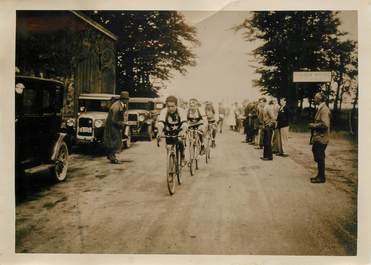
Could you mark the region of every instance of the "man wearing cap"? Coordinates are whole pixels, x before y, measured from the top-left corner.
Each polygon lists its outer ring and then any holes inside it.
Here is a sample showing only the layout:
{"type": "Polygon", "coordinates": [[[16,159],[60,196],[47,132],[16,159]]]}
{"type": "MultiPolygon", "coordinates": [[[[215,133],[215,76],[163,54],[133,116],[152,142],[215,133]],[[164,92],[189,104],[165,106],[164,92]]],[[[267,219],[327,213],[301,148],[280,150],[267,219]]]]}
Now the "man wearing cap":
{"type": "Polygon", "coordinates": [[[317,164],[318,168],[318,172],[317,176],[311,179],[311,183],[323,183],[326,181],[325,174],[325,152],[327,145],[329,141],[330,119],[330,111],[326,103],[326,98],[324,94],[320,92],[315,94],[314,100],[318,107],[314,120],[314,122],[309,124],[312,132],[310,142],[312,145],[312,149],[314,160],[317,164]]]}
{"type": "Polygon", "coordinates": [[[104,133],[104,145],[106,149],[107,153],[107,158],[114,164],[121,164],[116,157],[116,153],[121,150],[122,144],[122,131],[124,127],[124,113],[127,109],[129,98],[129,93],[125,91],[120,93],[120,99],[113,103],[109,111],[106,121],[104,133]]]}

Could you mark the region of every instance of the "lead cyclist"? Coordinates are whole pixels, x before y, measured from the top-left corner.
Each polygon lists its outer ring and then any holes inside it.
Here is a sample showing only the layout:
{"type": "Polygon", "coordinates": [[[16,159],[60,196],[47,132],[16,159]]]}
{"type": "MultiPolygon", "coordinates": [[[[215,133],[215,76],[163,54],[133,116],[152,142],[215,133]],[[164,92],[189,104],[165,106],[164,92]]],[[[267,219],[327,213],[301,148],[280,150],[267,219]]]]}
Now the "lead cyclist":
{"type": "MultiPolygon", "coordinates": [[[[178,99],[174,96],[168,96],[165,101],[166,107],[161,110],[158,121],[157,126],[158,132],[157,136],[158,140],[160,139],[163,134],[173,136],[177,135],[181,138],[185,138],[187,131],[187,117],[183,109],[178,107],[178,99]]],[[[184,146],[183,141],[178,142],[181,155],[182,166],[184,166],[185,161],[184,146]]],[[[170,139],[166,139],[166,144],[174,144],[170,139]]]]}

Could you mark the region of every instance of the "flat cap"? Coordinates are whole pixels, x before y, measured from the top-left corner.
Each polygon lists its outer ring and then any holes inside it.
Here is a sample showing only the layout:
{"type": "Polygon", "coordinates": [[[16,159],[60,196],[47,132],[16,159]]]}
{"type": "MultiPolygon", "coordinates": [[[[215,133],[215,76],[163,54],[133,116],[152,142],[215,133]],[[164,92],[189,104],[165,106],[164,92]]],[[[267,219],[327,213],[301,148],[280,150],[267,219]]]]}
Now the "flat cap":
{"type": "Polygon", "coordinates": [[[120,99],[129,99],[129,93],[126,91],[122,91],[120,94],[120,99]]]}

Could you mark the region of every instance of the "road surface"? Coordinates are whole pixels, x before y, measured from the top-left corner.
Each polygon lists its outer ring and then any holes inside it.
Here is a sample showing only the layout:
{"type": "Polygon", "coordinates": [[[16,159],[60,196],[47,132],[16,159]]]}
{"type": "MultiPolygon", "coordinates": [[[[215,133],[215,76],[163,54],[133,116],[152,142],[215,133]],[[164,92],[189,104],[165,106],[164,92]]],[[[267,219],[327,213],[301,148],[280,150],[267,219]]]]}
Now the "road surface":
{"type": "MultiPolygon", "coordinates": [[[[335,179],[341,173],[329,170],[329,181],[325,184],[311,184],[308,179],[315,174],[309,146],[299,152],[292,147],[290,158],[275,157],[273,161],[263,161],[259,159],[262,151],[241,142],[242,134],[225,130],[217,139],[217,148],[212,151],[212,162],[206,165],[203,157],[195,177],[187,171],[183,175],[184,185],[177,186],[174,197],[168,194],[165,178],[165,148],[156,146],[155,142],[137,142],[129,149],[122,152],[119,157],[125,162],[120,165],[111,165],[105,157],[81,152],[71,156],[68,181],[54,185],[45,180],[45,176],[33,177],[29,193],[22,197],[16,207],[16,252],[45,253],[70,253],[203,254],[306,255],[356,255],[356,245],[356,180],[345,179],[340,185],[335,179]],[[306,166],[310,161],[311,167],[306,166]]],[[[328,153],[334,148],[329,145],[328,153]]]]}

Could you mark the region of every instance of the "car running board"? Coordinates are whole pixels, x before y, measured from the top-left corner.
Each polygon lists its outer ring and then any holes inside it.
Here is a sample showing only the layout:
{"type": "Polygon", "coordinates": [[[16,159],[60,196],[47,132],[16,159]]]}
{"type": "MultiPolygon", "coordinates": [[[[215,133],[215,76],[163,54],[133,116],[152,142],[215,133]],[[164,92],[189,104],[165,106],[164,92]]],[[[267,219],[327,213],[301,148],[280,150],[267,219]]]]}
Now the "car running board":
{"type": "Polygon", "coordinates": [[[43,171],[45,171],[50,169],[55,165],[47,164],[43,164],[41,165],[27,169],[26,168],[25,172],[27,175],[31,175],[38,172],[43,171]]]}

